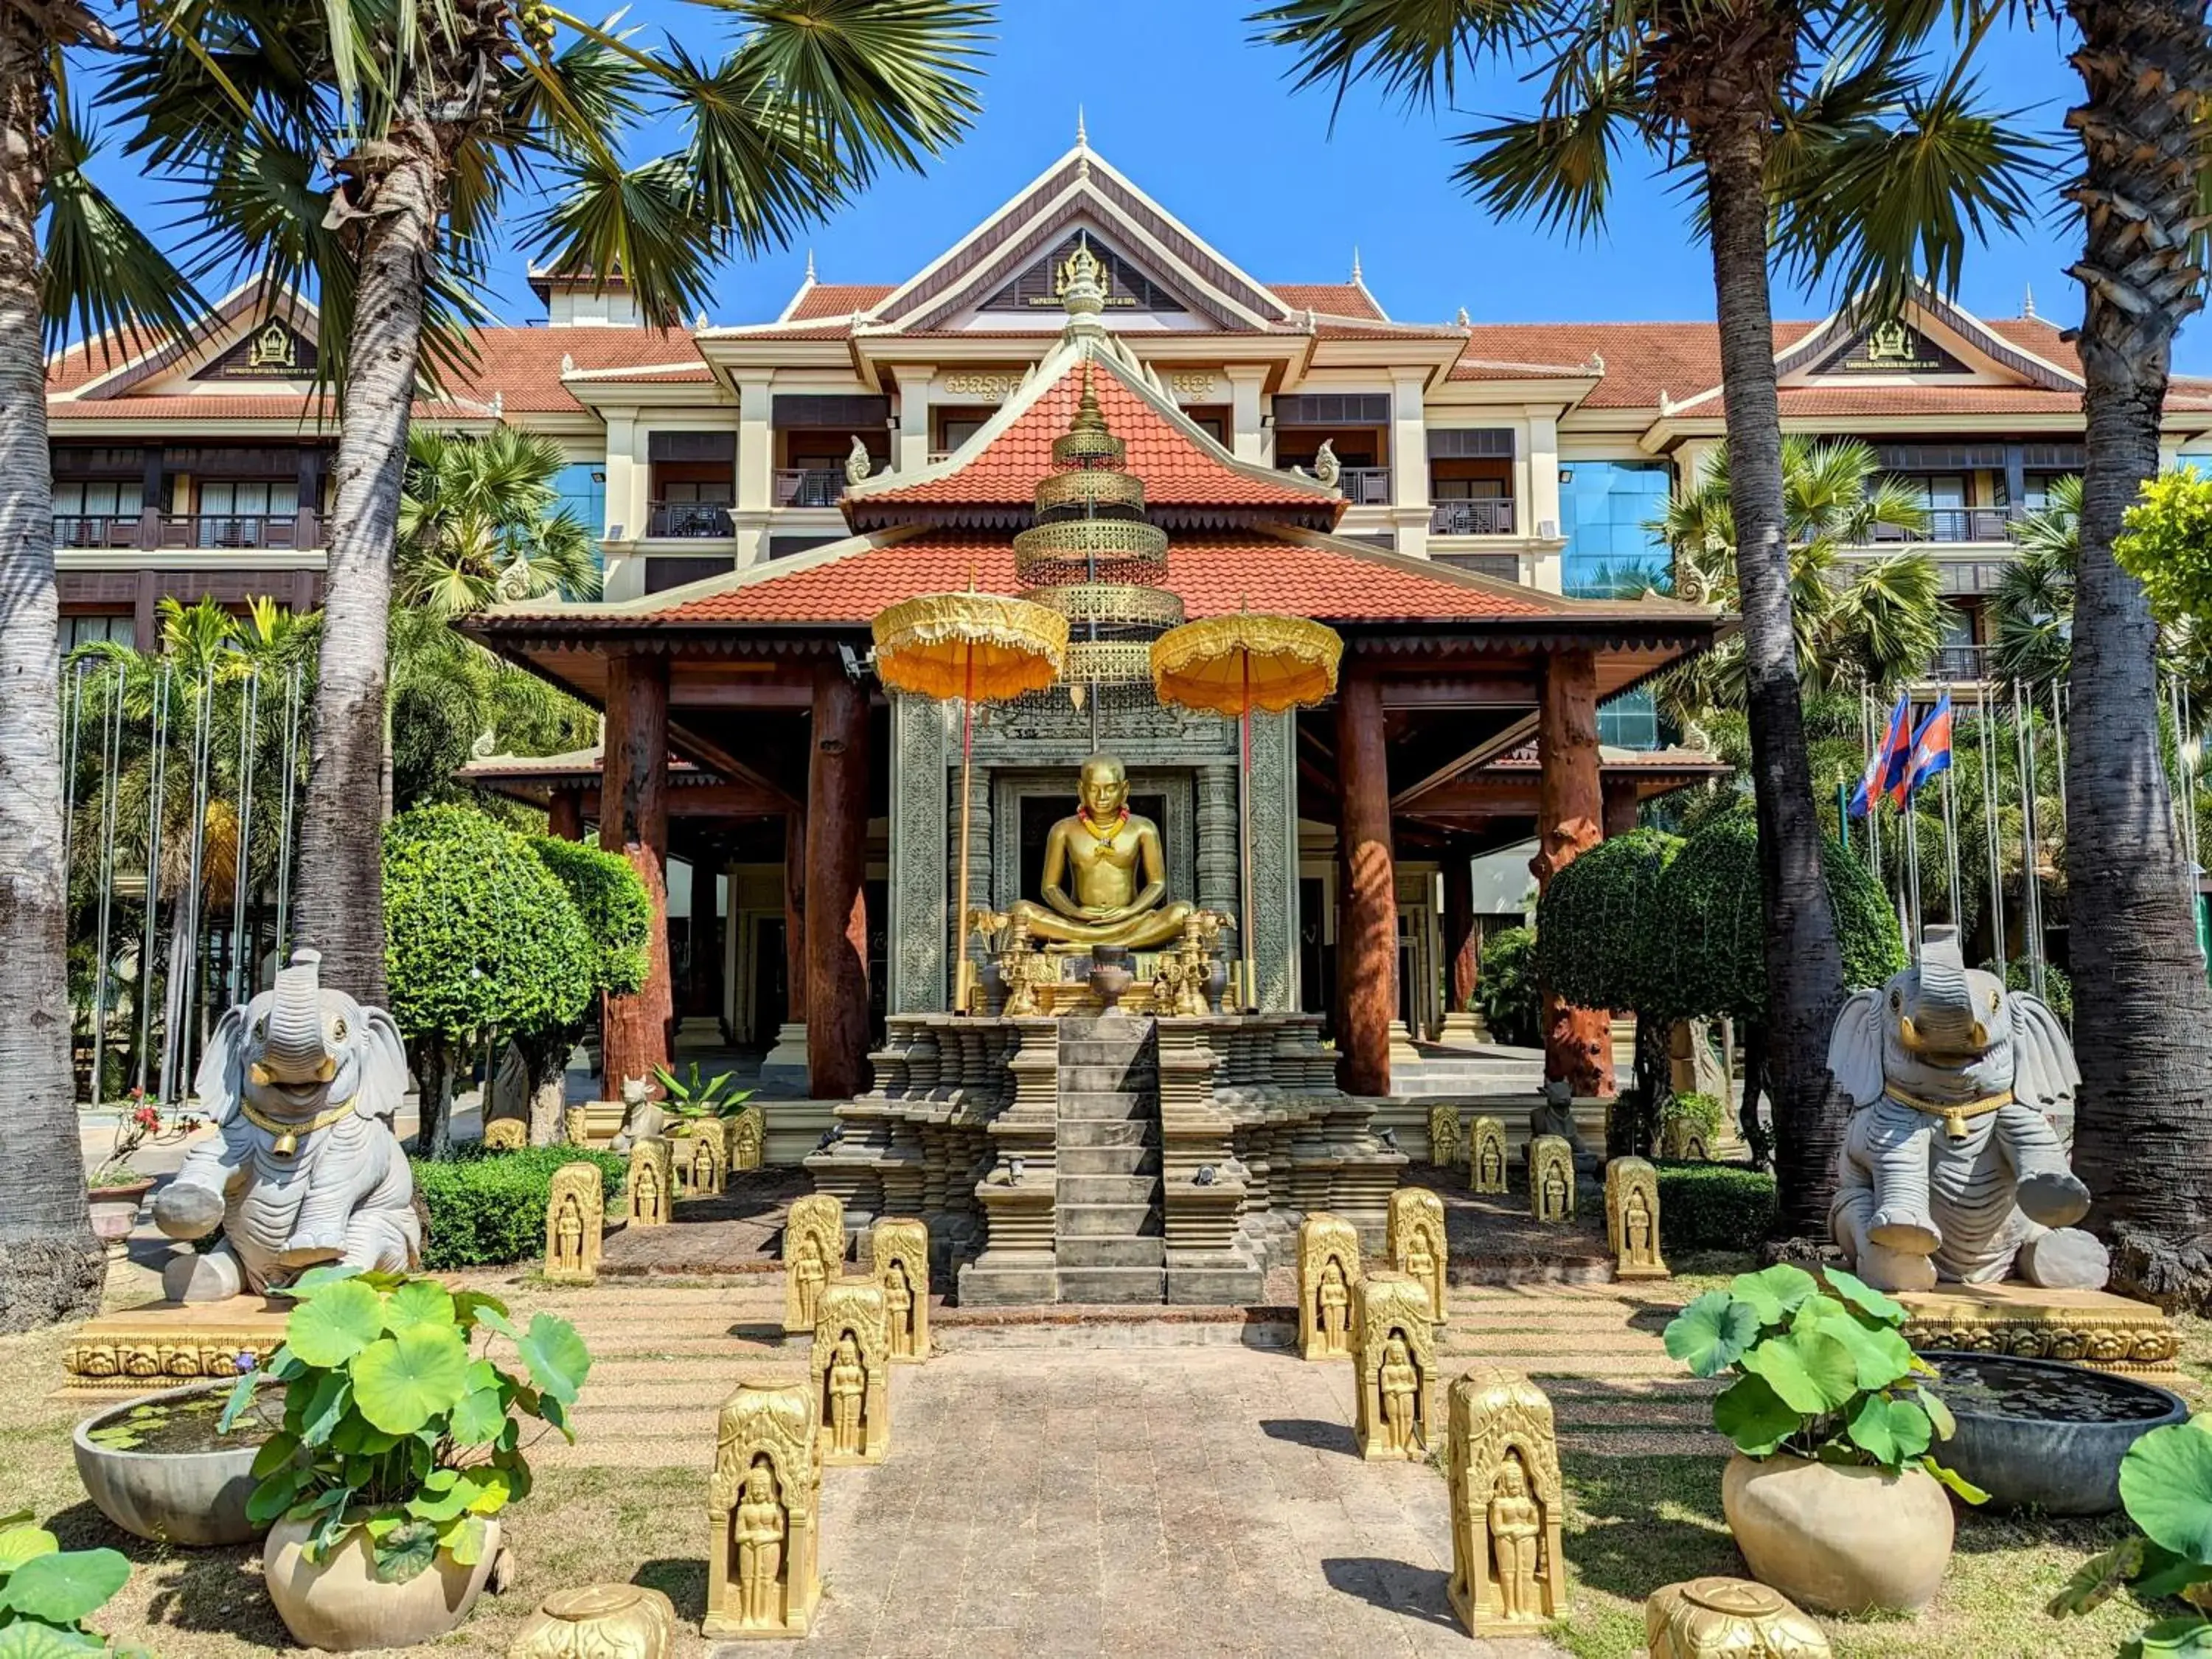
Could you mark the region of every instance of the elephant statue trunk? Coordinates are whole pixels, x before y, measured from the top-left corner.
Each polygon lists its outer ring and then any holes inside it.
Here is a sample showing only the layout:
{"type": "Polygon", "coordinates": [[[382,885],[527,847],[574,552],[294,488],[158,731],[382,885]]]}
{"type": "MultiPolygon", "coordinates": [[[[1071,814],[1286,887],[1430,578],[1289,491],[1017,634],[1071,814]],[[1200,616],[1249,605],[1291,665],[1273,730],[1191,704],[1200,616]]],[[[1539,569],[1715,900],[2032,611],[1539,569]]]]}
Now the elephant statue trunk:
{"type": "Polygon", "coordinates": [[[1927,1057],[1977,1058],[1990,1047],[1988,1028],[1978,1016],[1967,973],[1954,951],[1925,952],[1919,969],[1918,991],[1912,1011],[1899,1016],[1899,1044],[1909,1052],[1927,1057]]]}
{"type": "Polygon", "coordinates": [[[319,987],[319,953],[299,951],[294,965],[278,971],[268,1010],[262,1018],[265,1028],[260,1058],[252,1064],[252,1081],[259,1086],[306,1087],[331,1083],[337,1075],[337,1058],[326,1044],[319,987]]]}

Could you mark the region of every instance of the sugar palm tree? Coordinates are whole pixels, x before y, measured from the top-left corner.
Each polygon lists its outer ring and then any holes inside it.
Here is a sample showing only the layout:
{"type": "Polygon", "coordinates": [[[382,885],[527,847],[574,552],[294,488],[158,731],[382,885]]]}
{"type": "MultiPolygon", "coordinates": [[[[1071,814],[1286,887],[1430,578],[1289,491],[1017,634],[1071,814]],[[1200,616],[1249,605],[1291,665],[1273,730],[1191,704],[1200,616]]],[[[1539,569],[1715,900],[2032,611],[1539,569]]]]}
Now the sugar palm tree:
{"type": "Polygon", "coordinates": [[[1454,95],[1462,79],[1492,60],[1507,62],[1540,90],[1534,115],[1495,121],[1461,135],[1471,155],[1455,176],[1489,206],[1579,233],[1603,224],[1620,146],[1639,143],[1679,170],[1694,195],[1714,271],[1753,769],[1759,823],[1783,1231],[1820,1234],[1846,1109],[1825,1066],[1828,1035],[1843,994],[1841,958],[1823,884],[1793,622],[1769,265],[1776,251],[1837,278],[1840,293],[1869,307],[1894,309],[1917,278],[1954,286],[1967,242],[1990,225],[2010,225],[2027,206],[2015,172],[2028,153],[1999,119],[1983,112],[1962,67],[1931,77],[1923,55],[1942,9],[1894,0],[1281,0],[1254,18],[1265,38],[1293,49],[1301,84],[1376,82],[1388,94],[1421,103],[1454,95]]]}
{"type": "Polygon", "coordinates": [[[114,346],[128,333],[177,335],[199,305],[191,287],[84,173],[96,144],[84,112],[71,105],[64,56],[97,57],[118,44],[94,8],[70,1],[8,0],[0,10],[0,930],[8,943],[0,960],[0,1330],[14,1330],[97,1309],[104,1280],[105,1253],[90,1231],[70,1084],[59,713],[58,610],[55,581],[46,396],[46,348],[73,331],[88,350],[95,340],[114,346]]]}
{"type": "Polygon", "coordinates": [[[950,0],[700,0],[699,23],[738,31],[720,58],[672,38],[660,49],[541,3],[490,0],[180,0],[151,15],[145,53],[122,76],[122,96],[146,121],[151,163],[188,185],[208,246],[241,250],[272,286],[311,285],[321,305],[320,365],[341,406],[312,776],[302,821],[304,933],[323,952],[326,977],[380,1001],[384,974],[377,800],[386,702],[386,645],[411,401],[422,380],[469,349],[456,325],[469,312],[505,213],[525,191],[534,199],[517,227],[536,264],[621,281],[654,323],[671,327],[704,303],[721,261],[774,246],[845,202],[884,167],[915,168],[962,134],[978,106],[972,82],[989,7],[950,0]],[[622,153],[623,136],[673,129],[682,140],[672,152],[634,160],[622,153]]]}
{"type": "Polygon", "coordinates": [[[2045,505],[2028,513],[2014,530],[2019,556],[2007,566],[1990,603],[1994,628],[1993,663],[2000,675],[2016,684],[2036,686],[2063,677],[2069,667],[2075,581],[2081,543],[2081,479],[2069,475],[2051,486],[2045,505]]]}
{"type": "Polygon", "coordinates": [[[554,440],[503,424],[482,436],[411,428],[398,524],[397,599],[402,605],[419,605],[441,619],[465,616],[498,600],[534,599],[557,592],[576,600],[599,597],[600,571],[591,532],[559,500],[553,481],[566,459],[554,440]]]}

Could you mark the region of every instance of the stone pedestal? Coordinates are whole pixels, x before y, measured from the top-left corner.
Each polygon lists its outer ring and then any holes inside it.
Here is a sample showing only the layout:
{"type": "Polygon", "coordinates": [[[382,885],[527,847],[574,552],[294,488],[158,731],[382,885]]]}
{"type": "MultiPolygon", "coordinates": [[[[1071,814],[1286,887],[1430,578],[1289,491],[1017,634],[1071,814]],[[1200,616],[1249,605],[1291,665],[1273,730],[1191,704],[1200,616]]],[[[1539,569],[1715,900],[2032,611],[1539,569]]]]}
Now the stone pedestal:
{"type": "Polygon", "coordinates": [[[781,1024],[773,1046],[762,1061],[757,1089],[761,1095],[774,1097],[805,1097],[808,1094],[807,1028],[804,1020],[781,1024]]]}
{"type": "Polygon", "coordinates": [[[778,1639],[806,1635],[820,1595],[817,1551],[821,1464],[814,1392],[808,1378],[778,1376],[744,1381],[720,1409],[709,1498],[708,1585],[702,1631],[704,1635],[778,1639]]]}
{"type": "Polygon", "coordinates": [[[876,1280],[884,1291],[889,1354],[892,1361],[919,1364],[929,1358],[929,1242],[926,1225],[915,1218],[884,1218],[873,1224],[869,1237],[869,1257],[876,1280]]]}
{"type": "Polygon", "coordinates": [[[787,1211],[782,1253],[785,1264],[786,1294],[783,1328],[788,1334],[814,1331],[823,1291],[840,1278],[845,1250],[842,1209],[836,1197],[817,1194],[794,1200],[787,1211]]]}
{"type": "Polygon", "coordinates": [[[1605,1166],[1604,1201],[1609,1248],[1616,1258],[1615,1278],[1620,1280],[1661,1279],[1670,1276],[1660,1251],[1660,1210],[1656,1168],[1645,1160],[1632,1158],[1612,1158],[1605,1166]]]}
{"type": "Polygon", "coordinates": [[[204,1379],[234,1379],[240,1354],[251,1352],[257,1364],[265,1364],[283,1340],[291,1304],[253,1296],[239,1296],[219,1301],[198,1303],[158,1302],[91,1321],[76,1330],[62,1346],[62,1363],[71,1387],[145,1391],[204,1379]]]}
{"type": "Polygon", "coordinates": [[[1370,1271],[1355,1287],[1353,1303],[1353,1358],[1359,1392],[1354,1429],[1362,1455],[1367,1461],[1423,1461],[1437,1440],[1436,1356],[1429,1288],[1404,1273],[1370,1271]]]}
{"type": "Polygon", "coordinates": [[[1299,1226],[1297,1239],[1300,1348],[1307,1360],[1339,1360],[1352,1352],[1352,1295],[1361,1276],[1360,1242],[1356,1229],[1341,1217],[1310,1212],[1299,1226]]]}
{"type": "Polygon", "coordinates": [[[1489,1044],[1492,1040],[1483,1016],[1478,1009],[1469,1009],[1445,1012],[1438,1042],[1444,1047],[1477,1047],[1489,1044]]]}
{"type": "Polygon", "coordinates": [[[1402,1187],[1391,1195],[1389,1212],[1387,1247],[1392,1267],[1420,1284],[1430,1298],[1431,1317],[1438,1326],[1445,1322],[1447,1308],[1448,1255],[1443,1206],[1438,1194],[1426,1188],[1402,1187]]]}
{"type": "Polygon", "coordinates": [[[2175,1374],[2179,1336],[2166,1315],[2155,1306],[2100,1291],[2049,1290],[2014,1283],[1984,1285],[1949,1285],[1931,1291],[1899,1292],[1895,1298],[1910,1310],[1904,1334],[1914,1348],[1957,1350],[2075,1362],[2118,1374],[2160,1380],[2175,1374]]]}
{"type": "Polygon", "coordinates": [[[601,1257],[605,1220],[604,1179],[599,1166],[588,1161],[563,1165],[551,1178],[549,1193],[544,1276],[554,1282],[588,1284],[596,1280],[601,1257]]]}
{"type": "Polygon", "coordinates": [[[820,1295],[810,1363],[818,1415],[822,1463],[828,1467],[880,1463],[890,1450],[890,1355],[882,1287],[874,1279],[845,1279],[831,1281],[820,1295]],[[840,1423],[840,1405],[846,1405],[853,1416],[849,1425],[840,1423]]]}
{"type": "Polygon", "coordinates": [[[1525,1375],[1493,1367],[1462,1374],[1450,1387],[1446,1468],[1455,1563],[1448,1588],[1449,1599],[1468,1631],[1476,1638],[1533,1635],[1565,1610],[1561,1533],[1565,1499],[1558,1456],[1554,1416],[1549,1400],[1525,1375]]]}

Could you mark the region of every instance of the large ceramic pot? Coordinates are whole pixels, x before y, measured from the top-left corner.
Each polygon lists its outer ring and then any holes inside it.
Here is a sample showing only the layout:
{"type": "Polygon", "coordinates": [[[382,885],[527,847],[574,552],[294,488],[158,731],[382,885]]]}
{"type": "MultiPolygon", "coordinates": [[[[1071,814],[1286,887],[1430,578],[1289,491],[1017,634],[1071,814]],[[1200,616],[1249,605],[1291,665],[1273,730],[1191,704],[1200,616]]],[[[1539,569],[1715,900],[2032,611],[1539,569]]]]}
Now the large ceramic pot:
{"type": "Polygon", "coordinates": [[[138,1537],[167,1544],[195,1547],[231,1545],[249,1541],[263,1530],[247,1520],[245,1508],[255,1482],[250,1471],[258,1447],[244,1445],[198,1452],[163,1452],[140,1449],[118,1449],[94,1444],[88,1434],[142,1406],[173,1404],[204,1395],[228,1393],[230,1383],[199,1383],[131,1398],[105,1407],[77,1425],[72,1437],[75,1460],[82,1484],[97,1508],[116,1526],[138,1537]]]}
{"type": "Polygon", "coordinates": [[[309,1524],[285,1518],[272,1527],[263,1550],[264,1576],[271,1601],[291,1634],[304,1646],[338,1651],[410,1647],[431,1642],[456,1628],[468,1614],[485,1585],[500,1545],[500,1522],[490,1518],[482,1558],[474,1567],[460,1565],[441,1550],[430,1567],[402,1583],[380,1582],[365,1530],[356,1528],[319,1564],[307,1561],[304,1547],[312,1529],[309,1524]]]}
{"type": "Polygon", "coordinates": [[[112,1249],[127,1240],[136,1225],[139,1208],[154,1183],[149,1179],[127,1184],[92,1188],[88,1197],[94,1234],[112,1249]]]}
{"type": "Polygon", "coordinates": [[[1929,1351],[1922,1356],[1942,1373],[1932,1386],[1958,1420],[1956,1436],[1936,1449],[1942,1461],[1989,1492],[1993,1508],[2033,1508],[2051,1515],[2088,1516],[2116,1512],[2121,1506],[2118,1477],[2121,1461],[2134,1442],[2154,1429],[2189,1420],[2189,1409],[2179,1396],[2160,1387],[2063,1362],[1953,1351],[1929,1351]]]}
{"type": "Polygon", "coordinates": [[[1878,1469],[1826,1464],[1783,1455],[1756,1462],[1740,1454],[1731,1457],[1723,1477],[1723,1504],[1728,1523],[1753,1577],[1802,1606],[1844,1614],[1879,1610],[1911,1613],[1925,1606],[1937,1592],[1954,1547],[1954,1516],[1948,1497],[1939,1482],[1917,1467],[1893,1476],[1878,1469]]]}

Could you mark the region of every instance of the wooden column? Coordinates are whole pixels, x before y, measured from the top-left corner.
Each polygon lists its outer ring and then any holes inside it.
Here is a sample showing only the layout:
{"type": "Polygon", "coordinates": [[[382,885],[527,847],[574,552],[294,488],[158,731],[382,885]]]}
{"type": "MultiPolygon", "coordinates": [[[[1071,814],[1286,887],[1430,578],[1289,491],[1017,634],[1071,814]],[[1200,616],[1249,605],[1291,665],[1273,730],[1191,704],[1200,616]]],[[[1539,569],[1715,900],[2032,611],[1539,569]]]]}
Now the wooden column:
{"type": "Polygon", "coordinates": [[[808,782],[805,925],[807,964],[806,1019],[810,1094],[816,1099],[845,1100],[864,1091],[867,1085],[868,1002],[864,875],[869,767],[867,694],[835,663],[817,665],[812,688],[810,767],[808,782]]]}
{"type": "Polygon", "coordinates": [[[1448,969],[1448,1012],[1463,1012],[1469,1007],[1479,973],[1479,938],[1474,915],[1470,860],[1463,847],[1449,848],[1443,866],[1444,913],[1443,951],[1448,969]]]}
{"type": "MultiPolygon", "coordinates": [[[[1597,734],[1595,660],[1587,650],[1556,653],[1547,659],[1539,717],[1538,747],[1540,769],[1538,852],[1529,863],[1541,890],[1580,853],[1601,840],[1604,812],[1597,734]]],[[[1577,1097],[1613,1093],[1608,1012],[1571,1007],[1546,989],[1541,1001],[1547,1079],[1568,1080],[1577,1097]]]]}
{"type": "Polygon", "coordinates": [[[574,842],[583,839],[582,798],[580,790],[574,787],[560,787],[552,790],[548,806],[548,833],[550,837],[574,842]]]}
{"type": "Polygon", "coordinates": [[[1607,839],[1632,831],[1638,826],[1638,800],[1633,779],[1604,780],[1602,786],[1602,831],[1607,839]]]}
{"type": "Polygon", "coordinates": [[[1336,1019],[1340,1085],[1348,1093],[1375,1096],[1389,1091],[1389,1025],[1395,1014],[1396,908],[1385,734],[1380,683],[1354,665],[1340,686],[1335,726],[1340,806],[1339,830],[1341,900],[1339,932],[1336,1019]]]}
{"type": "Polygon", "coordinates": [[[610,657],[607,674],[599,831],[602,848],[623,852],[644,882],[653,908],[646,984],[635,994],[606,998],[604,1013],[604,1072],[608,1097],[617,1098],[626,1079],[653,1077],[653,1068],[672,1060],[673,1005],[668,940],[666,884],[668,661],[664,655],[622,653],[610,657]]]}
{"type": "Polygon", "coordinates": [[[783,1018],[787,1024],[803,1025],[807,1018],[807,959],[805,940],[806,842],[805,820],[802,813],[792,812],[784,816],[784,902],[787,1005],[783,1018]]]}

